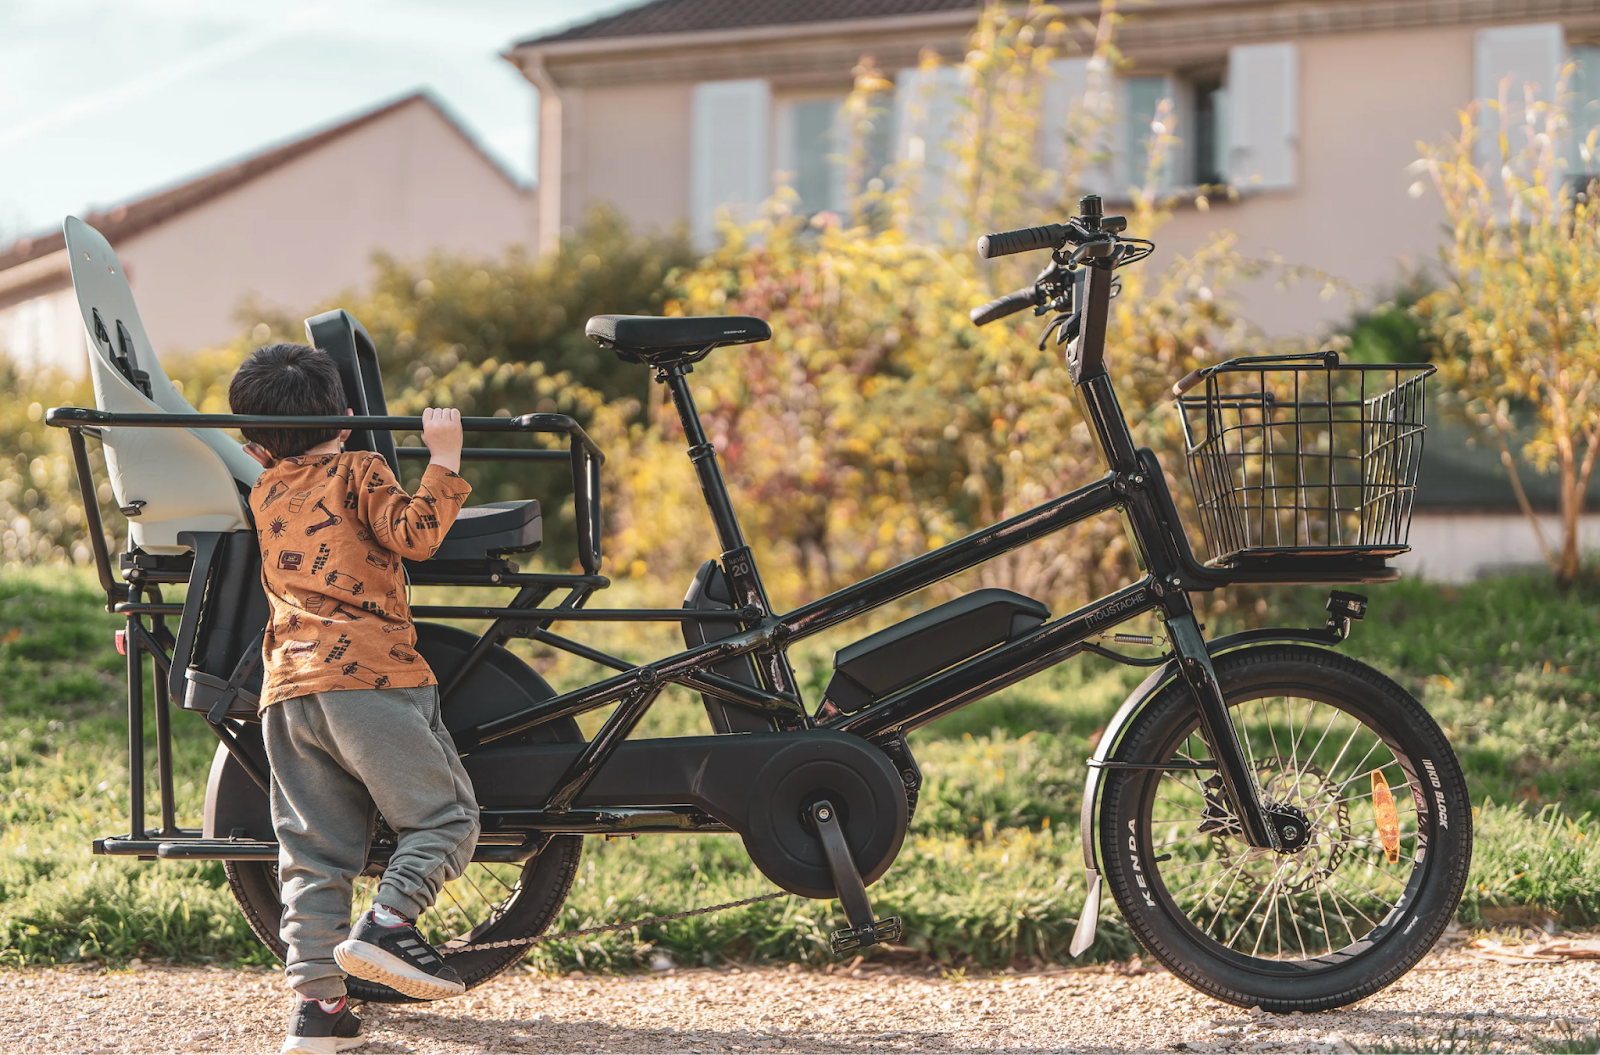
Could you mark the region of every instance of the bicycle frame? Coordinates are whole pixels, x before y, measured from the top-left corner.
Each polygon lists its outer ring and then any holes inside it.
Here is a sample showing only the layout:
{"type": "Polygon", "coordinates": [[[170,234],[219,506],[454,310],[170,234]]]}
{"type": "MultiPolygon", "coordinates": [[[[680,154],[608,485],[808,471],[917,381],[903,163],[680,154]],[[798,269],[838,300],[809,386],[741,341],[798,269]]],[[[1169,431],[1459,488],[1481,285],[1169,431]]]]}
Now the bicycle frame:
{"type": "MultiPolygon", "coordinates": [[[[1161,469],[1150,449],[1137,449],[1104,364],[1105,331],[1118,253],[1089,262],[1081,333],[1068,348],[1069,371],[1108,467],[1105,477],[785,614],[774,614],[686,380],[692,360],[655,364],[655,377],[670,390],[720,545],[721,561],[737,602],[731,610],[595,610],[583,605],[606,581],[599,573],[599,451],[572,419],[554,415],[462,419],[466,430],[566,432],[572,451],[482,451],[489,458],[571,459],[585,575],[515,573],[421,580],[518,586],[517,596],[505,607],[416,605],[414,618],[487,619],[491,628],[441,688],[446,697],[468,669],[504,637],[525,636],[611,668],[618,674],[455,734],[464,754],[547,722],[618,704],[597,734],[578,752],[540,810],[515,810],[515,829],[526,833],[713,830],[721,825],[661,806],[574,811],[573,804],[668,684],[676,684],[769,716],[786,732],[825,728],[863,737],[884,749],[913,790],[921,779],[902,742],[905,733],[1087,650],[1117,657],[1089,640],[1118,623],[1153,610],[1165,621],[1177,670],[1190,688],[1223,785],[1251,846],[1276,847],[1277,837],[1233,728],[1189,594],[1235,583],[1370,583],[1398,577],[1380,561],[1301,559],[1261,571],[1206,567],[1192,552],[1161,469]],[[786,652],[790,645],[1100,513],[1122,513],[1145,573],[1139,580],[857,711],[817,722],[804,706],[786,652]],[[637,665],[553,634],[548,627],[562,621],[678,620],[738,621],[743,632],[649,663],[637,665]],[[711,668],[745,654],[755,658],[760,684],[752,686],[720,676],[711,668]],[[537,606],[562,586],[571,591],[556,607],[537,606]]],[[[81,434],[94,426],[234,428],[251,423],[310,428],[419,429],[421,419],[371,416],[250,419],[231,415],[130,415],[57,407],[46,421],[71,430],[96,557],[111,610],[128,617],[133,837],[112,852],[154,854],[143,825],[142,659],[148,650],[162,663],[160,618],[177,614],[180,606],[160,603],[157,581],[185,581],[142,574],[130,596],[111,574],[81,434]],[[145,615],[157,621],[153,633],[142,626],[145,615]],[[151,603],[139,599],[145,589],[157,590],[151,603]]],[[[163,835],[188,836],[173,825],[168,705],[162,679],[156,678],[163,835]]],[[[249,772],[257,769],[224,728],[212,727],[249,772]]]]}

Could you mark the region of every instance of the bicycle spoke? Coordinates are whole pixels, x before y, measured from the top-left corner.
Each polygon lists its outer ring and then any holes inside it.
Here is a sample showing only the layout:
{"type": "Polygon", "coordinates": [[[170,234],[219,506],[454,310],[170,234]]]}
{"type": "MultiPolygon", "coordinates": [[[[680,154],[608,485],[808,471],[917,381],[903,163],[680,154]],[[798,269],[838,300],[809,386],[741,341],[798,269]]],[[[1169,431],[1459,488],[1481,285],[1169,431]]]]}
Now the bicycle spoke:
{"type": "MultiPolygon", "coordinates": [[[[1364,722],[1342,708],[1295,696],[1263,696],[1246,702],[1253,721],[1235,721],[1246,758],[1269,800],[1303,809],[1311,838],[1297,853],[1281,854],[1249,848],[1237,834],[1236,817],[1196,770],[1161,771],[1149,796],[1151,855],[1165,858],[1155,871],[1169,897],[1200,931],[1227,948],[1260,959],[1316,959],[1357,942],[1394,912],[1414,870],[1420,867],[1415,851],[1422,824],[1411,795],[1397,794],[1401,817],[1400,850],[1392,861],[1375,827],[1373,796],[1358,789],[1357,782],[1374,773],[1385,773],[1392,788],[1411,790],[1412,781],[1394,750],[1364,722]],[[1317,715],[1319,706],[1332,712],[1326,720],[1317,715]]],[[[1193,726],[1168,757],[1186,761],[1206,760],[1210,749],[1193,726]]],[[[1242,705],[1232,704],[1236,720],[1242,705]]]]}

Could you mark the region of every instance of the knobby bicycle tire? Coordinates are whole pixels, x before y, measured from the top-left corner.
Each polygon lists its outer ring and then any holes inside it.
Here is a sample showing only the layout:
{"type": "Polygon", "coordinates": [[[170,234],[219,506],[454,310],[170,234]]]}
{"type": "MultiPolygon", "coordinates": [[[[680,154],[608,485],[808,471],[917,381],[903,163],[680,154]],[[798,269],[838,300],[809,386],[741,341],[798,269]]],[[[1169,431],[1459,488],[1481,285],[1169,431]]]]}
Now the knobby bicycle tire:
{"type": "MultiPolygon", "coordinates": [[[[1223,655],[1214,662],[1218,678],[1267,801],[1294,805],[1305,813],[1311,835],[1298,855],[1247,848],[1214,773],[1203,770],[1110,770],[1100,806],[1100,845],[1106,881],[1134,935],[1148,951],[1187,983],[1227,1003],[1279,1012],[1325,1010],[1354,1002],[1394,982],[1427,953],[1451,920],[1465,886],[1471,853],[1472,808],[1459,762],[1437,723],[1410,694],[1375,669],[1333,652],[1302,646],[1265,646],[1223,655]]],[[[1135,720],[1112,757],[1118,761],[1209,760],[1187,685],[1179,679],[1162,690],[1135,720]]]]}

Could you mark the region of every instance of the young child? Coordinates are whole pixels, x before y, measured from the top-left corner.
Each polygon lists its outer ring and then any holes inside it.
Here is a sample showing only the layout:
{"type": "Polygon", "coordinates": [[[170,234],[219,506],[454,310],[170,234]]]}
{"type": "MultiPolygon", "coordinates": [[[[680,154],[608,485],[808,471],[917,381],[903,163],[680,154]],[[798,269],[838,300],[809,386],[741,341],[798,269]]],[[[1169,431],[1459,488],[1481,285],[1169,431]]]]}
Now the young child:
{"type": "MultiPolygon", "coordinates": [[[[480,831],[475,795],[441,717],[436,677],[416,650],[401,559],[425,560],[436,551],[471,489],[458,475],[462,437],[458,410],[428,410],[423,415],[423,439],[432,456],[415,497],[405,494],[381,455],[341,450],[349,431],[247,427],[247,451],[265,467],[249,498],[259,535],[271,618],[265,633],[261,718],[272,775],[271,810],[279,854],[287,980],[298,994],[283,1053],[332,1053],[363,1044],[360,1019],[346,1006],[346,974],[382,983],[418,999],[436,999],[460,994],[464,983],[417,931],[414,920],[469,863],[480,831]],[[376,810],[399,837],[372,904],[350,928],[352,881],[364,868],[376,810]]],[[[297,344],[277,344],[256,350],[232,379],[228,395],[233,413],[250,415],[342,415],[348,413],[336,364],[323,351],[297,344]]]]}

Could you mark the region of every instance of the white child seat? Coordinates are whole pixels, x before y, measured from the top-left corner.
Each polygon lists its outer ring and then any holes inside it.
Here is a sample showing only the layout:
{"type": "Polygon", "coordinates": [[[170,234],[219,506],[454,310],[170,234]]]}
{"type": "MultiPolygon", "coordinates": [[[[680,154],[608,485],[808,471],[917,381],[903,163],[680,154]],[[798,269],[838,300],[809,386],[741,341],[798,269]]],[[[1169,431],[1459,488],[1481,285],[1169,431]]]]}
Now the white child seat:
{"type": "MultiPolygon", "coordinates": [[[[102,439],[109,478],[116,502],[129,517],[131,543],[146,552],[176,554],[190,549],[177,541],[178,532],[236,531],[252,526],[244,498],[262,470],[237,442],[218,429],[116,427],[103,430],[102,439]]],[[[109,412],[197,414],[164,372],[146,335],[121,263],[104,236],[84,222],[69,215],[63,225],[73,282],[86,329],[90,371],[97,408],[109,412]]]]}

